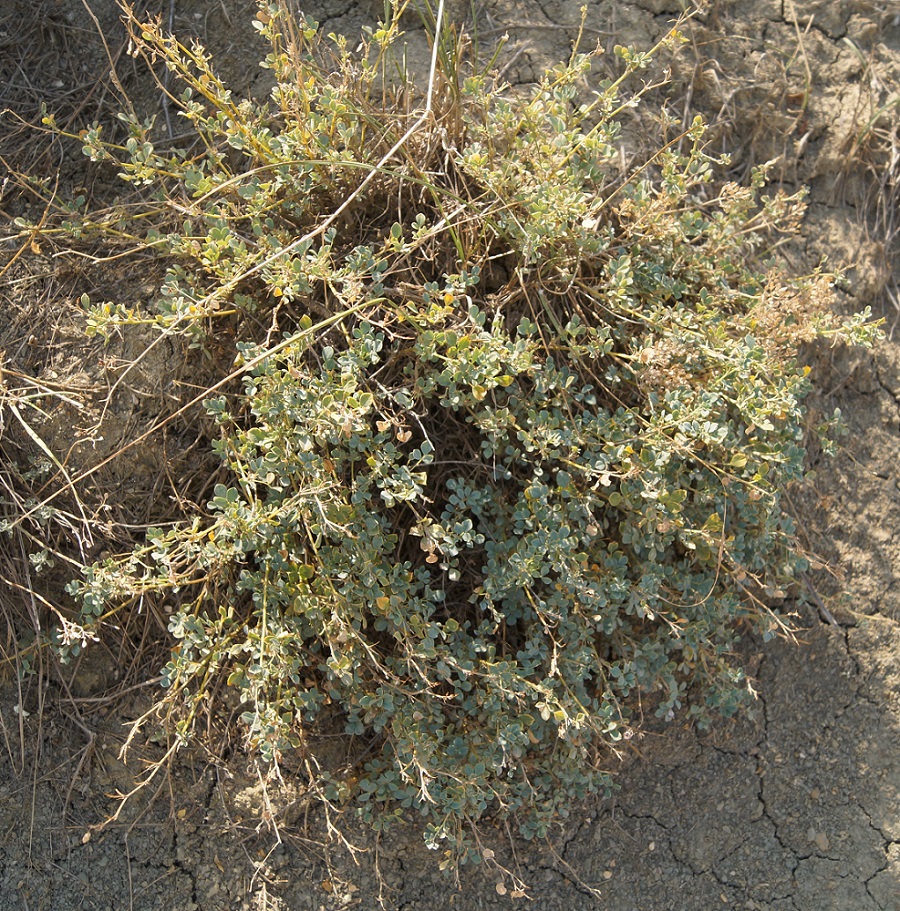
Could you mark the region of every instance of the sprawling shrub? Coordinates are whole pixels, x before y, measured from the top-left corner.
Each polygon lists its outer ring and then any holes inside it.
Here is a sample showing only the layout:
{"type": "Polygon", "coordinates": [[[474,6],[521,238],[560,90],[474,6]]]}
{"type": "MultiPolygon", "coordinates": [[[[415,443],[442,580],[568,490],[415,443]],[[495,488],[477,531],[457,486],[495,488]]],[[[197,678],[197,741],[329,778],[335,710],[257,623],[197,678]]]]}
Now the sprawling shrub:
{"type": "Polygon", "coordinates": [[[637,705],[660,716],[730,714],[754,694],[733,652],[742,628],[775,635],[786,623],[772,607],[805,568],[782,497],[804,475],[804,399],[810,384],[797,349],[820,338],[866,340],[862,318],[841,325],[831,314],[830,275],[789,276],[767,261],[771,238],[798,227],[801,197],[763,194],[765,168],[746,186],[718,182],[699,118],[684,133],[657,110],[661,142],[650,155],[628,165],[619,129],[644,96],[630,84],[649,57],[620,47],[617,79],[599,77],[596,55],[575,54],[522,99],[477,70],[464,75],[459,41],[441,44],[447,60],[424,99],[390,68],[397,20],[368,34],[358,54],[333,35],[330,59],[312,21],[264,4],[254,25],[273,47],[265,62],[277,84],[267,101],[236,100],[221,83],[202,47],[184,47],[153,25],[135,26],[135,43],[165,62],[184,85],[174,100],[198,141],[187,150],[162,149],[154,125],[124,117],[130,136],[118,147],[93,129],[82,137],[91,157],[117,161],[124,179],[150,190],[156,215],[144,241],[171,263],[153,312],[114,302],[87,304],[93,332],[142,321],[216,351],[222,337],[237,337],[239,390],[206,398],[225,475],[202,514],[148,534],[145,546],[88,568],[73,585],[87,630],[155,595],[174,605],[163,703],[184,738],[216,680],[238,692],[248,746],[275,763],[314,750],[316,733],[338,728],[359,745],[357,766],[344,776],[323,768],[315,785],[328,800],[356,801],[377,825],[409,808],[425,817],[427,842],[469,851],[465,826],[490,813],[515,814],[526,837],[540,833],[578,797],[608,785],[608,748],[635,731],[637,705]]]}

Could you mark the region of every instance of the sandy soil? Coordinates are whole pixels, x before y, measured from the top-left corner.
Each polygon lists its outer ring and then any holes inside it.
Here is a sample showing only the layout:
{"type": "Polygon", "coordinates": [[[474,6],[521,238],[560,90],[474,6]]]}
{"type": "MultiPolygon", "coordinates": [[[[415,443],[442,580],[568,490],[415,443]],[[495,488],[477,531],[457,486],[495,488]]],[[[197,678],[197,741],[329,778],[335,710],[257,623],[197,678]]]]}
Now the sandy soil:
{"type": "MultiPolygon", "coordinates": [[[[701,732],[678,726],[645,734],[624,759],[613,798],[573,808],[549,843],[526,843],[498,830],[485,835],[497,861],[528,885],[527,898],[515,898],[513,881],[493,867],[464,871],[458,888],[445,877],[411,825],[381,838],[351,826],[348,844],[327,840],[323,820],[305,818],[292,806],[272,817],[260,778],[234,755],[226,765],[187,755],[104,830],[91,829],[117,809],[116,794],[132,789],[143,759],[160,754],[153,741],[142,741],[127,767],[117,758],[127,723],[147,705],[147,686],[102,649],[72,677],[52,675],[5,686],[0,707],[0,909],[172,911],[374,908],[471,911],[523,905],[542,910],[597,907],[620,911],[689,911],[728,908],[762,911],[900,911],[900,474],[900,348],[896,340],[890,241],[898,134],[892,106],[859,143],[873,112],[897,97],[900,80],[900,6],[859,0],[719,0],[693,29],[693,41],[673,68],[672,99],[717,121],[717,142],[734,154],[734,172],[774,157],[782,181],[809,184],[811,205],[802,241],[786,252],[793,268],[807,268],[822,256],[852,266],[848,309],[868,305],[887,319],[888,339],[873,352],[823,352],[816,357],[817,409],[841,408],[850,431],[837,458],[814,457],[817,479],[798,505],[807,542],[835,571],[815,576],[825,609],[801,614],[799,642],[745,643],[747,661],[759,683],[756,716],[701,732]],[[112,704],[103,694],[125,678],[135,688],[112,704]],[[12,710],[22,703],[32,712],[26,719],[12,710]]],[[[32,119],[40,96],[80,117],[80,96],[104,70],[105,52],[84,5],[60,0],[35,5],[6,0],[0,7],[0,104],[32,119]]],[[[511,34],[509,79],[524,83],[568,53],[580,14],[570,0],[487,0],[477,10],[482,35],[511,34]]],[[[224,75],[245,92],[260,88],[244,25],[249,4],[236,0],[176,2],[145,6],[173,17],[174,27],[201,33],[226,62],[224,75]]],[[[588,38],[649,46],[680,5],[674,0],[588,3],[588,38]]],[[[68,353],[40,356],[23,344],[7,352],[24,369],[71,376],[89,350],[62,316],[40,330],[71,341],[68,353]]],[[[327,29],[352,33],[378,16],[381,4],[325,1],[314,13],[327,29]]],[[[4,338],[36,331],[13,284],[5,285],[0,310],[4,338]]],[[[161,392],[148,380],[116,403],[111,420],[125,427],[161,392]]],[[[114,55],[122,42],[112,3],[90,0],[114,55]]],[[[68,299],[81,287],[76,280],[22,286],[27,294],[68,299]]],[[[160,471],[147,454],[121,471],[146,480],[160,471]]],[[[22,148],[20,132],[6,130],[0,154],[8,158],[22,148]]],[[[83,163],[63,161],[66,180],[91,180],[83,163]]],[[[121,69],[135,88],[141,83],[124,56],[121,69]]],[[[60,163],[50,153],[34,162],[49,169],[60,163]]]]}

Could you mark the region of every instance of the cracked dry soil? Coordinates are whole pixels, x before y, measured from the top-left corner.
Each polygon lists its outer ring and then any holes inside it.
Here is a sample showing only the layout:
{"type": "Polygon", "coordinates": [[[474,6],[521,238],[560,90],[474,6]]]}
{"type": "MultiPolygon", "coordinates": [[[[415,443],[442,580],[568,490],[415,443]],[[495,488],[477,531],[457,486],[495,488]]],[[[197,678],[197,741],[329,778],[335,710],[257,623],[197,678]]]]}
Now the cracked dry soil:
{"type": "MultiPolygon", "coordinates": [[[[319,836],[290,813],[267,825],[265,795],[260,781],[188,756],[115,823],[86,837],[116,807],[115,794],[130,790],[140,769],[140,750],[128,767],[117,758],[125,723],[140,712],[142,689],[107,713],[91,710],[118,671],[100,657],[74,684],[84,724],[54,707],[55,685],[31,694],[33,713],[18,726],[15,686],[4,691],[0,783],[0,910],[226,911],[249,908],[325,911],[382,906],[407,911],[503,909],[517,902],[542,911],[595,907],[621,911],[710,911],[900,911],[900,459],[900,345],[890,336],[875,352],[827,351],[814,366],[822,411],[840,407],[851,431],[838,457],[816,461],[816,486],[798,503],[809,545],[843,576],[821,592],[835,623],[812,608],[799,617],[798,642],[744,643],[760,696],[754,716],[699,732],[676,724],[631,742],[613,798],[575,807],[548,845],[487,833],[496,857],[529,885],[528,899],[515,899],[491,870],[464,870],[459,890],[443,876],[413,827],[394,830],[379,841],[362,829],[349,832],[354,851],[319,836]]],[[[811,204],[803,239],[787,253],[792,267],[804,268],[826,254],[833,263],[852,263],[850,308],[871,305],[892,331],[898,316],[887,295],[895,274],[883,243],[863,228],[865,199],[883,174],[847,163],[848,140],[900,84],[900,7],[888,0],[721,0],[694,26],[692,51],[674,69],[673,98],[717,121],[717,141],[734,155],[735,174],[755,162],[777,157],[783,182],[809,184],[811,204]]],[[[581,14],[570,0],[487,0],[476,7],[484,34],[508,32],[519,53],[506,76],[522,83],[567,54],[581,14]]],[[[16,41],[29,16],[60,17],[83,32],[82,58],[102,53],[81,4],[57,0],[26,8],[9,0],[7,13],[0,3],[7,106],[13,106],[21,79],[49,91],[74,63],[61,57],[30,71],[31,47],[16,41]]],[[[249,4],[236,0],[146,3],[149,12],[173,10],[176,27],[203,28],[237,87],[252,91],[256,75],[244,33],[249,4]]],[[[650,46],[680,4],[666,0],[599,2],[587,4],[587,33],[601,41],[650,46]]],[[[378,17],[380,5],[347,1],[309,9],[327,28],[351,34],[378,17]]],[[[92,3],[109,35],[117,28],[111,3],[92,3]]]]}

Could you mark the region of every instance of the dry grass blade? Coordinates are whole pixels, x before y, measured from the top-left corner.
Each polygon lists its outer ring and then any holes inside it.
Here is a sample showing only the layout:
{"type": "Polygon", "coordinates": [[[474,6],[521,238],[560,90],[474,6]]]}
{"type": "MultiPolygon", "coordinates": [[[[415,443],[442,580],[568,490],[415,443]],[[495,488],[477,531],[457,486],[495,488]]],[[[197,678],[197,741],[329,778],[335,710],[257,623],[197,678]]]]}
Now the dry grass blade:
{"type": "Polygon", "coordinates": [[[858,99],[851,127],[844,141],[844,165],[840,176],[845,191],[859,208],[870,236],[883,247],[884,270],[889,274],[883,292],[900,313],[900,285],[896,268],[891,267],[900,248],[900,221],[897,214],[900,207],[900,88],[876,77],[872,60],[848,37],[843,41],[857,57],[862,68],[858,99]]]}

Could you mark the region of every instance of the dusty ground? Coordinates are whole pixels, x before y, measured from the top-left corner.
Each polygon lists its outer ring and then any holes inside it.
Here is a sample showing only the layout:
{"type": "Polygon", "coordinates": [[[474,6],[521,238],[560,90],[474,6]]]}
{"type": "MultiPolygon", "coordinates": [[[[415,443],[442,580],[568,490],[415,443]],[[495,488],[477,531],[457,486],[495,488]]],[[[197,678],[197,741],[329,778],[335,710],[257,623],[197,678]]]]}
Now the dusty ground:
{"type": "MultiPolygon", "coordinates": [[[[28,681],[22,694],[8,681],[0,708],[0,910],[133,909],[137,911],[223,911],[247,907],[290,909],[390,908],[474,910],[528,903],[537,910],[602,907],[615,911],[688,911],[723,908],[787,911],[900,911],[900,539],[900,365],[890,248],[898,135],[891,102],[900,87],[900,4],[859,0],[745,0],[714,3],[674,71],[673,100],[718,120],[717,142],[733,153],[736,174],[755,162],[778,157],[781,180],[809,184],[812,202],[803,241],[788,253],[797,269],[822,257],[854,266],[847,308],[868,305],[886,318],[890,337],[874,352],[826,352],[816,358],[817,408],[842,410],[851,433],[837,458],[817,461],[815,488],[799,505],[809,546],[826,558],[839,577],[821,573],[815,581],[836,624],[814,608],[800,615],[799,643],[745,644],[760,695],[756,717],[701,733],[679,727],[646,735],[625,759],[614,798],[575,808],[549,844],[532,844],[489,833],[496,859],[528,884],[528,899],[511,897],[513,882],[494,869],[464,872],[459,890],[443,876],[413,829],[393,831],[379,842],[365,830],[348,832],[353,848],[325,841],[321,822],[290,812],[269,820],[264,790],[252,770],[211,767],[201,755],[183,760],[102,832],[90,829],[116,809],[115,793],[129,790],[155,744],[144,742],[127,768],[117,758],[126,723],[145,707],[147,687],[138,679],[125,698],[109,704],[102,695],[115,681],[130,678],[113,653],[100,653],[63,687],[54,675],[28,681]],[[32,714],[24,719],[12,709],[22,701],[32,714]],[[882,104],[887,110],[864,131],[882,104]]],[[[33,119],[41,96],[67,109],[76,122],[104,51],[84,6],[53,0],[34,6],[4,0],[0,7],[0,104],[33,119]]],[[[484,38],[508,31],[519,53],[507,76],[523,83],[569,52],[579,6],[567,0],[489,0],[477,8],[484,38]]],[[[241,33],[249,3],[176,0],[146,7],[173,15],[174,26],[201,32],[226,59],[225,74],[250,91],[257,77],[241,33]]],[[[680,5],[674,0],[588,4],[588,38],[649,46],[680,5]]],[[[327,28],[352,32],[376,17],[381,5],[348,1],[312,10],[327,28]]],[[[16,295],[34,284],[4,288],[0,325],[33,332],[16,295]]],[[[161,390],[139,385],[112,410],[125,425],[161,390]]],[[[30,349],[24,334],[16,363],[47,374],[64,366],[30,349]]],[[[119,47],[112,4],[92,2],[114,55],[119,47]]],[[[52,312],[51,295],[74,294],[76,281],[40,286],[52,312]]],[[[0,155],[8,158],[21,147],[21,134],[6,132],[0,155]]],[[[92,351],[72,335],[69,361],[92,351]]],[[[144,479],[159,469],[131,462],[129,470],[144,479]]],[[[49,153],[35,164],[51,170],[61,163],[49,153]]],[[[78,181],[82,164],[70,160],[68,179],[78,181]]]]}

